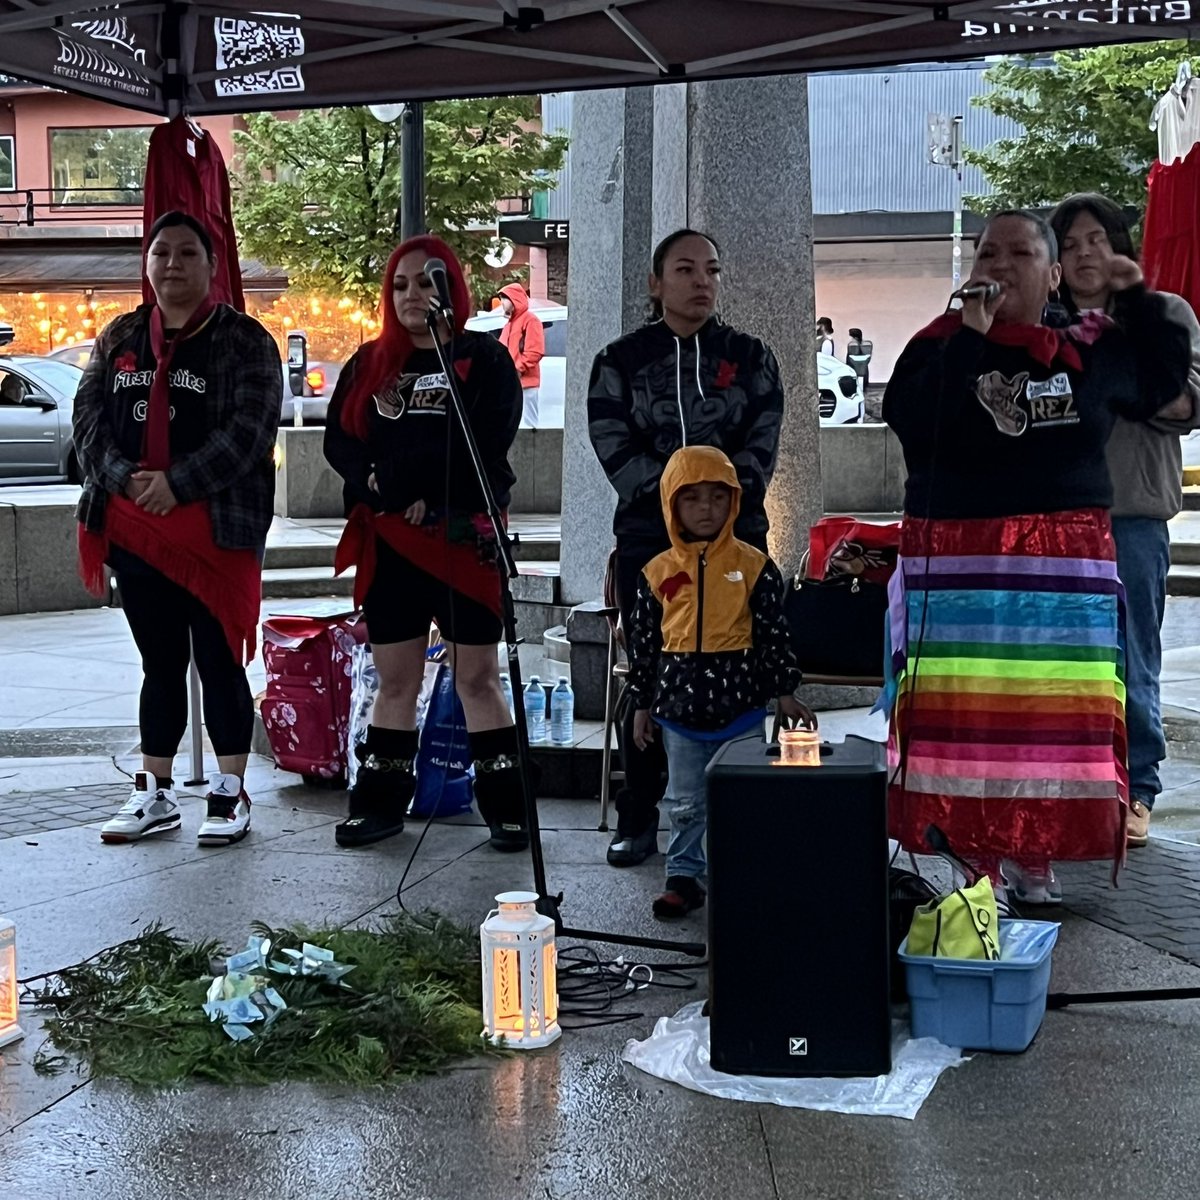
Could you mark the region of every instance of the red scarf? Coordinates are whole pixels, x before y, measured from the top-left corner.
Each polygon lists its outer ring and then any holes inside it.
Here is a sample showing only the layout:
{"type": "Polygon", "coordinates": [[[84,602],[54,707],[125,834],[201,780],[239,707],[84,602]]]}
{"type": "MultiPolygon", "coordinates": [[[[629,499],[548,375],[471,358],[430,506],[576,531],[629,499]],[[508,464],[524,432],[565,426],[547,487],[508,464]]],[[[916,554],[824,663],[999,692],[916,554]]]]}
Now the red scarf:
{"type": "MultiPolygon", "coordinates": [[[[999,345],[1024,348],[1035,361],[1048,368],[1057,360],[1068,369],[1082,370],[1082,361],[1074,341],[1089,341],[1086,337],[1075,336],[1071,330],[1061,330],[1042,325],[1012,324],[994,322],[986,335],[986,340],[999,345]]],[[[915,339],[941,339],[950,337],[963,327],[961,312],[950,312],[942,315],[915,335],[915,339]]]]}
{"type": "Polygon", "coordinates": [[[220,623],[236,661],[246,664],[254,658],[261,601],[261,567],[253,549],[228,550],[215,545],[207,503],[180,504],[164,516],[151,514],[124,496],[108,495],[104,533],[94,533],[79,525],[80,576],[91,594],[102,596],[106,585],[105,567],[111,544],[121,546],[197,598],[220,623]]]}
{"type": "Polygon", "coordinates": [[[143,469],[165,471],[171,466],[170,443],[170,366],[177,346],[200,329],[211,316],[216,306],[214,301],[206,298],[175,336],[167,339],[164,327],[162,312],[157,303],[152,310],[150,320],[150,346],[156,362],[148,404],[143,445],[143,469]]]}
{"type": "MultiPolygon", "coordinates": [[[[106,565],[111,545],[121,546],[199,599],[220,623],[236,661],[247,664],[254,657],[261,600],[261,566],[253,549],[231,550],[216,546],[207,503],[179,504],[166,515],[152,515],[123,495],[108,495],[103,532],[93,532],[80,525],[78,535],[79,571],[85,585],[93,595],[103,595],[106,587],[106,565]]],[[[155,305],[150,318],[151,347],[157,363],[148,404],[142,469],[167,471],[171,467],[169,373],[175,347],[202,327],[217,306],[208,300],[198,308],[175,338],[166,339],[160,309],[155,305]]]]}
{"type": "MultiPolygon", "coordinates": [[[[360,609],[376,572],[377,562],[376,536],[380,537],[395,551],[423,571],[488,608],[497,616],[501,616],[501,587],[497,564],[481,559],[478,543],[450,541],[445,520],[416,527],[398,513],[374,513],[367,505],[359,504],[351,512],[335,554],[334,576],[352,566],[356,567],[354,603],[360,609]]],[[[487,518],[473,518],[477,531],[487,518]]]]}

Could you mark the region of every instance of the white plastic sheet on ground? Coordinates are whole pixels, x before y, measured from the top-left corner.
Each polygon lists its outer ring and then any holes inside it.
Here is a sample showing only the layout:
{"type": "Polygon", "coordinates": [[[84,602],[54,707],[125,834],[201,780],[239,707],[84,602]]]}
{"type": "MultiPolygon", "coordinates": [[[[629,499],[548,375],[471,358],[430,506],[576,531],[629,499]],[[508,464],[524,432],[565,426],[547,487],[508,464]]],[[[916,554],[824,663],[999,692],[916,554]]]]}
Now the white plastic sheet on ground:
{"type": "Polygon", "coordinates": [[[893,1067],[889,1075],[872,1078],[814,1078],[800,1079],[731,1075],[714,1070],[709,1061],[709,1019],[701,1015],[702,1001],[684,1006],[676,1015],[659,1019],[651,1036],[643,1041],[629,1040],[622,1053],[623,1060],[651,1075],[720,1098],[851,1114],[890,1116],[913,1120],[944,1070],[967,1061],[959,1051],[930,1038],[910,1039],[905,1022],[894,1022],[893,1067]]]}

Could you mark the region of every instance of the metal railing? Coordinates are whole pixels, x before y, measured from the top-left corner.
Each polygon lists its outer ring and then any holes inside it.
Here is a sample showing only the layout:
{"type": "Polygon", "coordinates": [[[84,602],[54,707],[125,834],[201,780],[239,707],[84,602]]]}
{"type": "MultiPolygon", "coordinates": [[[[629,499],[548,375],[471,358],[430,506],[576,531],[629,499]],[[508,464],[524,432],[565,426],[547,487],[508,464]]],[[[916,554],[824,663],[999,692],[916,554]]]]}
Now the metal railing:
{"type": "Polygon", "coordinates": [[[94,223],[102,216],[111,220],[115,215],[129,221],[141,219],[144,195],[141,188],[76,187],[56,188],[21,189],[0,193],[0,224],[28,226],[43,224],[79,224],[94,223]]]}

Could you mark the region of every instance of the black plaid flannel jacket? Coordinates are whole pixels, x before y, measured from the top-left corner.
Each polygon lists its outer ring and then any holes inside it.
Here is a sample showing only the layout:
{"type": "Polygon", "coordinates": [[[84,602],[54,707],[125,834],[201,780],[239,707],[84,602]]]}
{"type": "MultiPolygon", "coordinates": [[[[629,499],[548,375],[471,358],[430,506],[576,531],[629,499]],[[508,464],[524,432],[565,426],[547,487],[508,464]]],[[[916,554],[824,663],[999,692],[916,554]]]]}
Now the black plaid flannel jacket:
{"type": "MultiPolygon", "coordinates": [[[[216,545],[229,549],[258,549],[263,546],[273,515],[275,476],[273,453],[282,403],[282,364],[276,343],[260,323],[224,304],[217,306],[205,398],[210,432],[202,447],[178,459],[166,474],[169,485],[179,503],[208,500],[216,545]]],[[[114,319],[98,337],[74,400],[74,445],[85,485],[76,516],[89,531],[102,531],[108,494],[121,494],[138,465],[123,456],[116,445],[110,420],[111,407],[115,402],[112,361],[146,329],[152,308],[147,304],[114,319]]]]}

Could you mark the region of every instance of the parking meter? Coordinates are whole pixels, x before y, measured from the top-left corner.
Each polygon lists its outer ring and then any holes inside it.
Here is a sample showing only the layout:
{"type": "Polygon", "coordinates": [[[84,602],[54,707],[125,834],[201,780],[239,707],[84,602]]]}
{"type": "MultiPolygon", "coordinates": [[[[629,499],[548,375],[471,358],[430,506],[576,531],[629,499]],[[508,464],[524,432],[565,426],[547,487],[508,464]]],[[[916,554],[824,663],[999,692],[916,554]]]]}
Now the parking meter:
{"type": "Polygon", "coordinates": [[[288,333],[288,384],[294,398],[299,398],[301,403],[293,403],[292,409],[295,425],[301,425],[304,420],[304,392],[305,378],[308,372],[308,336],[303,329],[294,329],[288,333]]]}

